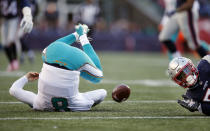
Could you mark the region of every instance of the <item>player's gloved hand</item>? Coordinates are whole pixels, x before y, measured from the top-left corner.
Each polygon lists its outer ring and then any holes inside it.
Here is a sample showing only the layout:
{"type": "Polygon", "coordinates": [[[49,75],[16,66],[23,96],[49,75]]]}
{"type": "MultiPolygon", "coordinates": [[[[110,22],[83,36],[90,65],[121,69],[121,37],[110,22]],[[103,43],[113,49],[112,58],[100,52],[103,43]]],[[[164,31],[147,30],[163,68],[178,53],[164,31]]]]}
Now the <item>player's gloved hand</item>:
{"type": "Polygon", "coordinates": [[[198,108],[200,104],[196,101],[195,101],[187,96],[185,95],[183,95],[181,96],[185,99],[183,100],[178,100],[178,104],[179,104],[183,107],[187,109],[192,112],[197,111],[198,111],[198,108]]]}
{"type": "Polygon", "coordinates": [[[83,35],[88,33],[89,31],[89,29],[87,25],[83,24],[79,24],[75,26],[76,33],[80,36],[79,37],[83,35]]]}
{"type": "Polygon", "coordinates": [[[32,16],[28,15],[26,17],[25,15],[21,21],[20,26],[22,28],[25,33],[30,33],[31,32],[33,27],[32,16]]]}
{"type": "Polygon", "coordinates": [[[172,11],[170,12],[166,12],[166,15],[169,17],[173,16],[176,12],[177,11],[172,11]]]}
{"type": "Polygon", "coordinates": [[[31,9],[29,7],[25,7],[22,9],[23,15],[23,17],[20,24],[20,27],[23,29],[24,33],[30,33],[32,31],[33,25],[32,17],[31,13],[31,9]]]}

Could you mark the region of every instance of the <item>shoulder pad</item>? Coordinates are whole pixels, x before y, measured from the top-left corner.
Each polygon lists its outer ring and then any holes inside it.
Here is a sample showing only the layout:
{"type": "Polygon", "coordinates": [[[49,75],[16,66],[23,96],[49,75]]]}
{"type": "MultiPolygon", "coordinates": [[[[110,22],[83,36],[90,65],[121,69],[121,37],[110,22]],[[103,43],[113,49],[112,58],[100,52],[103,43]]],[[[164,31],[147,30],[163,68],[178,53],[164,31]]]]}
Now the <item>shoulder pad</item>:
{"type": "Polygon", "coordinates": [[[201,59],[208,61],[209,64],[210,62],[210,55],[207,55],[205,56],[201,59]]]}

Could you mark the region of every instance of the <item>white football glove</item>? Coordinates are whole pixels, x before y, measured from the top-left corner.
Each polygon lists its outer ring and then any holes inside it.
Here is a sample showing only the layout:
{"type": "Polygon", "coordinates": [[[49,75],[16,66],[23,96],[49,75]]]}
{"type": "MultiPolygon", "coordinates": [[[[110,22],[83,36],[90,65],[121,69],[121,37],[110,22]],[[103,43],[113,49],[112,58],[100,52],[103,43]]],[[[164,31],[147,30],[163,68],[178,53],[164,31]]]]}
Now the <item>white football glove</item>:
{"type": "Polygon", "coordinates": [[[86,35],[89,31],[89,29],[87,25],[85,24],[82,25],[82,26],[84,30],[84,32],[86,35]]]}
{"type": "Polygon", "coordinates": [[[89,29],[87,25],[83,24],[79,24],[75,26],[75,28],[76,32],[74,33],[77,41],[83,46],[90,43],[87,37],[87,33],[89,32],[89,29]]]}
{"type": "Polygon", "coordinates": [[[23,13],[23,17],[20,24],[20,27],[23,29],[24,33],[30,33],[32,31],[33,25],[32,17],[31,13],[31,9],[28,7],[24,7],[22,11],[23,13]]]}
{"type": "Polygon", "coordinates": [[[75,26],[75,29],[78,35],[81,36],[88,33],[89,31],[89,29],[87,25],[85,24],[79,24],[75,26]]]}

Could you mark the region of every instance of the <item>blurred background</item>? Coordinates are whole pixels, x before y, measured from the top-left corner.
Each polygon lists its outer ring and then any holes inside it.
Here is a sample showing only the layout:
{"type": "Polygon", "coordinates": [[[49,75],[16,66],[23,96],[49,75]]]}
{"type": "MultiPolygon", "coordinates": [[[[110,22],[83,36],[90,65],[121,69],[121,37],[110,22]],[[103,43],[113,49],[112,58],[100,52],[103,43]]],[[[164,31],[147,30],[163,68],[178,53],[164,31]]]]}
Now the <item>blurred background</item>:
{"type": "MultiPolygon", "coordinates": [[[[91,30],[89,36],[93,38],[92,44],[96,50],[123,51],[139,51],[150,52],[154,51],[159,52],[163,51],[163,47],[161,45],[158,40],[158,25],[159,25],[164,12],[164,4],[163,0],[37,0],[37,7],[35,15],[33,19],[34,23],[34,27],[32,32],[25,37],[27,43],[30,48],[35,49],[42,49],[58,38],[59,38],[68,34],[74,32],[74,25],[78,23],[84,23],[90,26],[91,30]]],[[[200,18],[199,22],[200,34],[201,39],[207,41],[205,42],[210,43],[210,0],[200,0],[200,18]]]]}

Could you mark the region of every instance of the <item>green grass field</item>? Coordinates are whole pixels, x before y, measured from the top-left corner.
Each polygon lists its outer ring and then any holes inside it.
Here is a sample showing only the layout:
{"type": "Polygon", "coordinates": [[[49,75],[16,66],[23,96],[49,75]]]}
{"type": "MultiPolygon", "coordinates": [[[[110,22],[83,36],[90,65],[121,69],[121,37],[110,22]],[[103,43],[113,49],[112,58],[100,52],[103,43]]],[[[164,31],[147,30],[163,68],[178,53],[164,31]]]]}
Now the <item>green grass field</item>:
{"type": "MultiPolygon", "coordinates": [[[[126,53],[100,52],[99,55],[104,71],[104,80],[99,84],[92,84],[82,79],[80,82],[80,91],[83,92],[101,88],[108,90],[108,95],[103,103],[95,107],[90,111],[86,112],[40,112],[34,111],[27,105],[19,103],[16,99],[9,95],[8,90],[13,82],[22,75],[28,71],[35,71],[40,72],[42,64],[41,61],[40,52],[37,52],[35,64],[31,64],[27,61],[21,66],[19,71],[11,73],[5,72],[7,61],[2,51],[0,53],[0,131],[8,131],[12,130],[19,131],[55,131],[53,130],[65,131],[133,131],[139,130],[148,131],[154,130],[157,131],[188,131],[186,130],[195,131],[206,131],[210,129],[210,117],[206,117],[199,113],[192,113],[179,106],[176,102],[185,91],[184,89],[178,87],[171,82],[165,73],[168,65],[168,58],[158,53],[149,54],[137,53],[126,53]],[[131,89],[131,94],[128,100],[122,103],[117,103],[111,100],[111,94],[112,90],[117,84],[124,83],[129,85],[131,89]]],[[[25,89],[37,92],[37,82],[26,84],[25,89]]]]}

